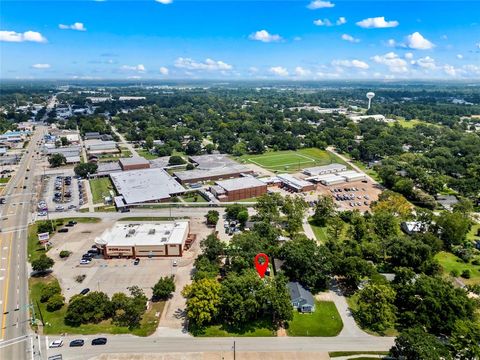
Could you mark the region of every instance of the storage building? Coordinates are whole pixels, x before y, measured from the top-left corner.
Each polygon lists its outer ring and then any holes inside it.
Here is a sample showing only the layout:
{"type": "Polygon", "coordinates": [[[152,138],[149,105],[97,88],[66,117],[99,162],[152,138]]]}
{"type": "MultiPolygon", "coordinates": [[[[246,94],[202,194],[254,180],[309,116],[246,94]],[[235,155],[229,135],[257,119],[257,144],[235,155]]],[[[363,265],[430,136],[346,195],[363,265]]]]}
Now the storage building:
{"type": "Polygon", "coordinates": [[[215,186],[211,188],[211,192],[221,201],[229,202],[252,198],[260,196],[267,192],[267,185],[263,182],[251,176],[244,177],[220,181],[217,181],[215,186]]]}
{"type": "Polygon", "coordinates": [[[333,164],[332,164],[321,166],[307,168],[303,169],[303,171],[306,175],[311,176],[322,175],[336,173],[347,170],[346,166],[342,164],[335,163],[333,164]]]}
{"type": "Polygon", "coordinates": [[[132,157],[130,158],[123,158],[119,159],[119,164],[123,171],[132,170],[146,169],[150,168],[150,163],[145,158],[141,157],[132,157]]]}
{"type": "Polygon", "coordinates": [[[344,171],[346,172],[342,172],[338,173],[338,175],[344,178],[347,182],[351,182],[364,180],[366,179],[366,175],[365,174],[354,171],[344,171]]]}
{"type": "Polygon", "coordinates": [[[282,181],[284,187],[296,192],[302,192],[311,191],[315,189],[315,184],[312,183],[308,181],[297,178],[289,174],[280,174],[276,176],[282,181]]]}

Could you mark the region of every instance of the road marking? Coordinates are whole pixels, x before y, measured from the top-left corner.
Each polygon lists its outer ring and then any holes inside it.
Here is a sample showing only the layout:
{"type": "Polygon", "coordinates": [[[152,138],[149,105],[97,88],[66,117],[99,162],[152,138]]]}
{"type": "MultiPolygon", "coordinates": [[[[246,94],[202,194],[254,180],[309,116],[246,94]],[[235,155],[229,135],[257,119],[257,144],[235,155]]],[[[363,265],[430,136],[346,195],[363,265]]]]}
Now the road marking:
{"type": "MultiPolygon", "coordinates": [[[[4,290],[4,299],[2,321],[2,325],[1,338],[3,339],[5,336],[5,331],[6,315],[8,301],[8,297],[10,268],[11,253],[12,247],[13,246],[10,246],[8,257],[7,268],[7,272],[5,285],[4,290]]],[[[11,245],[13,236],[13,234],[11,234],[9,239],[10,245],[11,245]]]]}

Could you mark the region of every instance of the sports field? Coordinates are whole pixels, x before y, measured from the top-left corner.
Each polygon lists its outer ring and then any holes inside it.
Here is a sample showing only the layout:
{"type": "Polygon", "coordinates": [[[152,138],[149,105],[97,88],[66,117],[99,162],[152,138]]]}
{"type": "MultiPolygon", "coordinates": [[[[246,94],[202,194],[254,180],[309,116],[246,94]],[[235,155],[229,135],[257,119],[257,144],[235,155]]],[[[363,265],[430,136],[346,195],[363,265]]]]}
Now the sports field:
{"type": "Polygon", "coordinates": [[[244,155],[239,158],[240,161],[244,163],[251,163],[271,171],[286,172],[295,172],[307,167],[319,166],[334,163],[346,164],[335,155],[325,150],[314,148],[308,148],[306,149],[300,149],[296,151],[272,151],[259,155],[244,155]]]}

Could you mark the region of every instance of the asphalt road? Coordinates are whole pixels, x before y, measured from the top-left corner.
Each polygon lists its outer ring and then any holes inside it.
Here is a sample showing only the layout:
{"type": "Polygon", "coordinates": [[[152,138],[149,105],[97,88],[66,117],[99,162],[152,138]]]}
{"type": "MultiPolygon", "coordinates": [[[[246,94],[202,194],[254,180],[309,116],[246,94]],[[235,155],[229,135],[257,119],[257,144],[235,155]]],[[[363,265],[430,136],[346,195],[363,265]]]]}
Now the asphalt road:
{"type": "Polygon", "coordinates": [[[30,317],[30,312],[28,294],[27,245],[27,226],[32,217],[31,210],[34,203],[35,183],[34,171],[35,163],[34,155],[37,150],[37,143],[45,132],[44,127],[39,127],[32,136],[29,144],[13,179],[8,183],[1,196],[6,198],[6,203],[0,206],[1,215],[0,226],[0,273],[0,303],[2,312],[1,317],[0,342],[0,359],[33,359],[31,339],[19,341],[12,340],[27,335],[30,331],[29,321],[30,317]]]}
{"type": "MultiPolygon", "coordinates": [[[[138,353],[180,353],[203,352],[228,352],[232,351],[234,340],[236,344],[236,350],[240,352],[317,352],[340,351],[387,351],[393,344],[394,338],[380,338],[351,337],[329,337],[325,338],[311,337],[234,338],[202,338],[180,337],[175,338],[159,337],[140,338],[126,335],[108,336],[108,343],[103,346],[94,346],[90,344],[94,336],[70,336],[64,339],[65,344],[61,349],[48,349],[48,356],[62,354],[63,359],[87,359],[105,353],[131,354],[138,353]],[[85,345],[81,348],[69,348],[68,343],[74,339],[85,339],[85,345]]],[[[55,340],[51,336],[48,341],[55,340]]]]}

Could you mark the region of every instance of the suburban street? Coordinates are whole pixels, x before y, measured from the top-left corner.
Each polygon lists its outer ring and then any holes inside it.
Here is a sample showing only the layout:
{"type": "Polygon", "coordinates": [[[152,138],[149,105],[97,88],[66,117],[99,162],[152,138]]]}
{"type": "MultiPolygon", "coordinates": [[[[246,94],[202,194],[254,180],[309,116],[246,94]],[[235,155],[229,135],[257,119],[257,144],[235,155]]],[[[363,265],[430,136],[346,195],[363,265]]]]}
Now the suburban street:
{"type": "Polygon", "coordinates": [[[35,183],[35,178],[33,174],[35,166],[35,154],[37,147],[36,143],[40,140],[45,131],[43,127],[38,127],[32,137],[15,175],[8,184],[2,196],[6,198],[6,203],[1,207],[0,234],[0,303],[2,310],[0,340],[5,341],[11,341],[11,345],[0,346],[0,359],[28,359],[33,358],[32,350],[32,339],[25,339],[17,342],[12,340],[27,335],[30,331],[30,310],[28,296],[28,274],[26,257],[27,251],[27,226],[31,218],[31,206],[35,203],[33,194],[35,183]],[[11,231],[3,231],[11,228],[11,231]]]}

